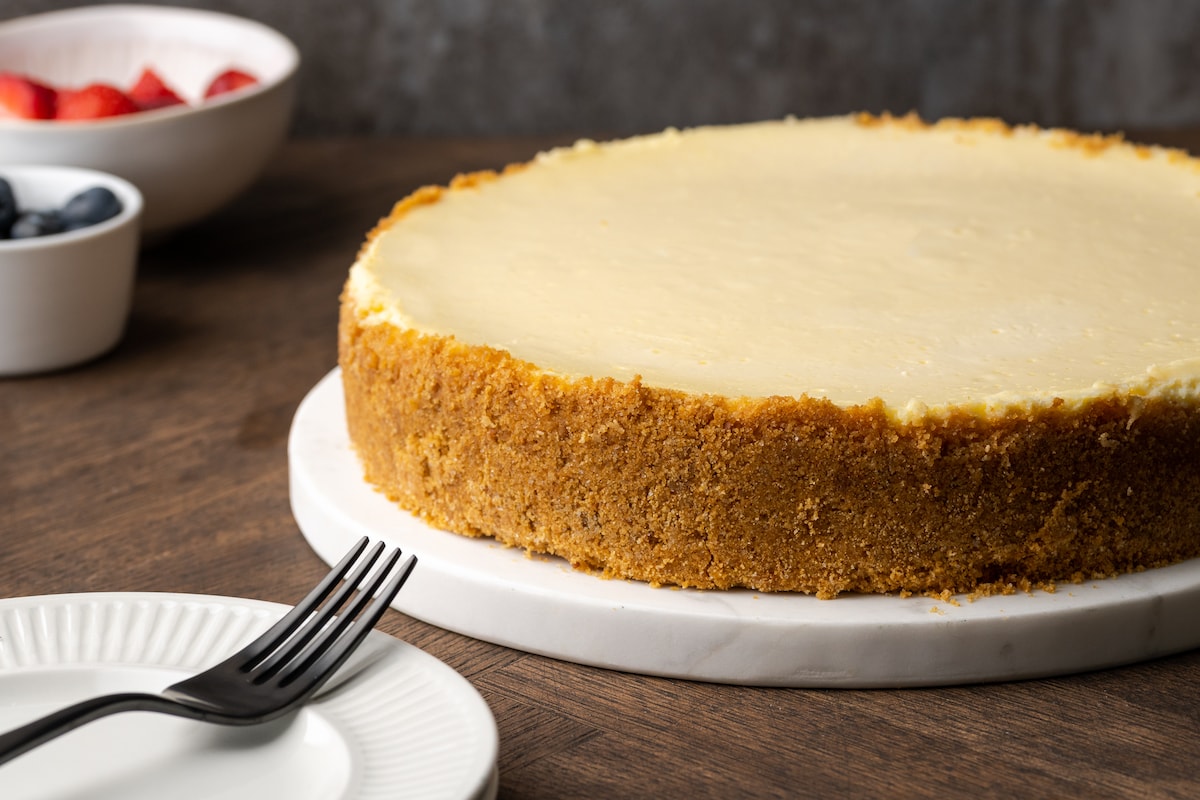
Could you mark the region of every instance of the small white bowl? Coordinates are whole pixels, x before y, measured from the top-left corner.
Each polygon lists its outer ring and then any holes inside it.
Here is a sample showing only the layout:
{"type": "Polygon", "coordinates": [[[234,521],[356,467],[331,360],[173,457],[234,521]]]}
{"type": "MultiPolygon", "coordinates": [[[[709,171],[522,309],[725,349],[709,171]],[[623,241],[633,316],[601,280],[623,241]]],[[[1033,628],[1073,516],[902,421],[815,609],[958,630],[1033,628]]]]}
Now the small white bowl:
{"type": "Polygon", "coordinates": [[[125,178],[139,187],[146,201],[142,230],[150,238],[201,219],[223,206],[256,180],[287,134],[294,107],[299,54],[292,42],[276,31],[255,21],[213,12],[179,8],[129,5],[95,5],[29,16],[0,23],[0,69],[24,74],[59,88],[80,88],[93,82],[106,82],[128,90],[146,66],[154,69],[188,104],[91,121],[65,122],[0,118],[0,158],[9,163],[70,165],[100,170],[125,178]],[[202,94],[209,81],[225,69],[243,69],[258,78],[258,85],[203,101],[202,94]]]}
{"type": "Polygon", "coordinates": [[[139,224],[143,208],[143,196],[133,184],[115,176],[93,170],[52,166],[0,165],[0,176],[9,181],[21,210],[59,208],[76,193],[94,186],[108,187],[124,206],[120,214],[102,223],[73,231],[26,239],[0,239],[0,376],[37,373],[79,364],[107,352],[120,341],[129,315],[139,247],[139,224]]]}

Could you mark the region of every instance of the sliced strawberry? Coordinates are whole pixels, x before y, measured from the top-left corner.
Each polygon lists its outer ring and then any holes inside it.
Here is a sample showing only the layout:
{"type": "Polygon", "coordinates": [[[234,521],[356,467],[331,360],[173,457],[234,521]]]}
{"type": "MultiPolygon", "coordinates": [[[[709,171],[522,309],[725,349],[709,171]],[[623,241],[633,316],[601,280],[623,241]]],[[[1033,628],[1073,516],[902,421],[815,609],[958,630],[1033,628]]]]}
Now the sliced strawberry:
{"type": "Polygon", "coordinates": [[[10,72],[0,72],[0,109],[6,110],[8,114],[25,119],[49,119],[55,116],[57,92],[52,88],[31,79],[24,75],[10,72]]]}
{"type": "Polygon", "coordinates": [[[140,110],[150,110],[184,103],[183,99],[168,86],[155,71],[146,67],[128,94],[140,110]]]}
{"type": "Polygon", "coordinates": [[[78,90],[61,90],[58,95],[57,112],[56,118],[60,120],[90,120],[138,112],[138,107],[130,97],[112,85],[100,83],[95,83],[78,90]]]}
{"type": "Polygon", "coordinates": [[[230,69],[221,73],[214,78],[205,91],[204,95],[206,99],[222,94],[244,88],[258,83],[257,77],[236,69],[230,69]]]}

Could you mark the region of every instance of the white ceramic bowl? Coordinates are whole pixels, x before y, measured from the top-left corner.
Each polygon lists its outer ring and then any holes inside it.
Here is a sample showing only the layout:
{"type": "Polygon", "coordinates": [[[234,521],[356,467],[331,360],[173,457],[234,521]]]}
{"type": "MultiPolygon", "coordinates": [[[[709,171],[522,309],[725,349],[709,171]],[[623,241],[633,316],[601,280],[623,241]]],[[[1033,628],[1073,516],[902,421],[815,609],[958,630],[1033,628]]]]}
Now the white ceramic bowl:
{"type": "Polygon", "coordinates": [[[19,72],[61,88],[78,88],[100,80],[128,90],[145,67],[151,67],[189,104],[92,121],[66,122],[0,119],[0,159],[8,163],[73,165],[119,175],[137,185],[145,198],[144,233],[150,238],[200,219],[226,204],[255,180],[287,134],[294,106],[298,51],[285,36],[257,22],[208,11],[154,6],[98,5],[28,16],[0,23],[0,70],[19,72]],[[258,77],[258,85],[201,102],[204,89],[214,76],[230,67],[245,70],[258,77]]]}
{"type": "Polygon", "coordinates": [[[0,164],[0,175],[11,183],[20,210],[58,208],[80,191],[95,186],[105,186],[120,198],[123,208],[119,215],[99,224],[69,232],[27,239],[0,240],[0,376],[35,373],[76,365],[107,352],[119,342],[128,320],[139,247],[139,224],[143,207],[142,194],[129,182],[109,174],[80,168],[0,164]]]}

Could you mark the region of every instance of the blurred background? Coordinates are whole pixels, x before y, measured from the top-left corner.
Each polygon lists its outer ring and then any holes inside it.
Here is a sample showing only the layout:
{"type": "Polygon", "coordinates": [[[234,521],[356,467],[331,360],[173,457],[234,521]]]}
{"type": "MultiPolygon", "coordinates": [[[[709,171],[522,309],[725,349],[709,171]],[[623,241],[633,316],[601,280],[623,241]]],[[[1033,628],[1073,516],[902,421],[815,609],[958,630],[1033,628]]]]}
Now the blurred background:
{"type": "MultiPolygon", "coordinates": [[[[988,115],[1018,122],[1092,130],[1155,130],[1200,125],[1200,2],[1193,0],[355,0],[196,0],[163,4],[214,9],[260,20],[290,36],[302,52],[301,93],[295,135],[472,135],[648,132],[671,126],[867,111],[918,112],[925,117],[988,115]]],[[[79,5],[78,0],[1,0],[0,19],[79,5]]]]}

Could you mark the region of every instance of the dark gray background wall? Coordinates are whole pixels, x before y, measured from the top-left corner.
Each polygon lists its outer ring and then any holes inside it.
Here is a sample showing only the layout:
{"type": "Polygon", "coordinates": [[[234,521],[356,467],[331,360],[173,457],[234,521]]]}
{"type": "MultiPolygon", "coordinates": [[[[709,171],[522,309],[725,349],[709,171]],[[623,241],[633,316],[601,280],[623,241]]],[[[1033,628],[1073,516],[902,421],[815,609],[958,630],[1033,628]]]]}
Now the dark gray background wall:
{"type": "MultiPolygon", "coordinates": [[[[216,9],[264,21],[295,40],[304,57],[297,135],[376,134],[634,133],[694,124],[870,110],[917,111],[927,117],[982,115],[1090,130],[1159,128],[1200,124],[1200,0],[629,0],[192,0],[165,4],[216,9]]],[[[69,0],[0,0],[0,19],[78,4],[69,0]]]]}

